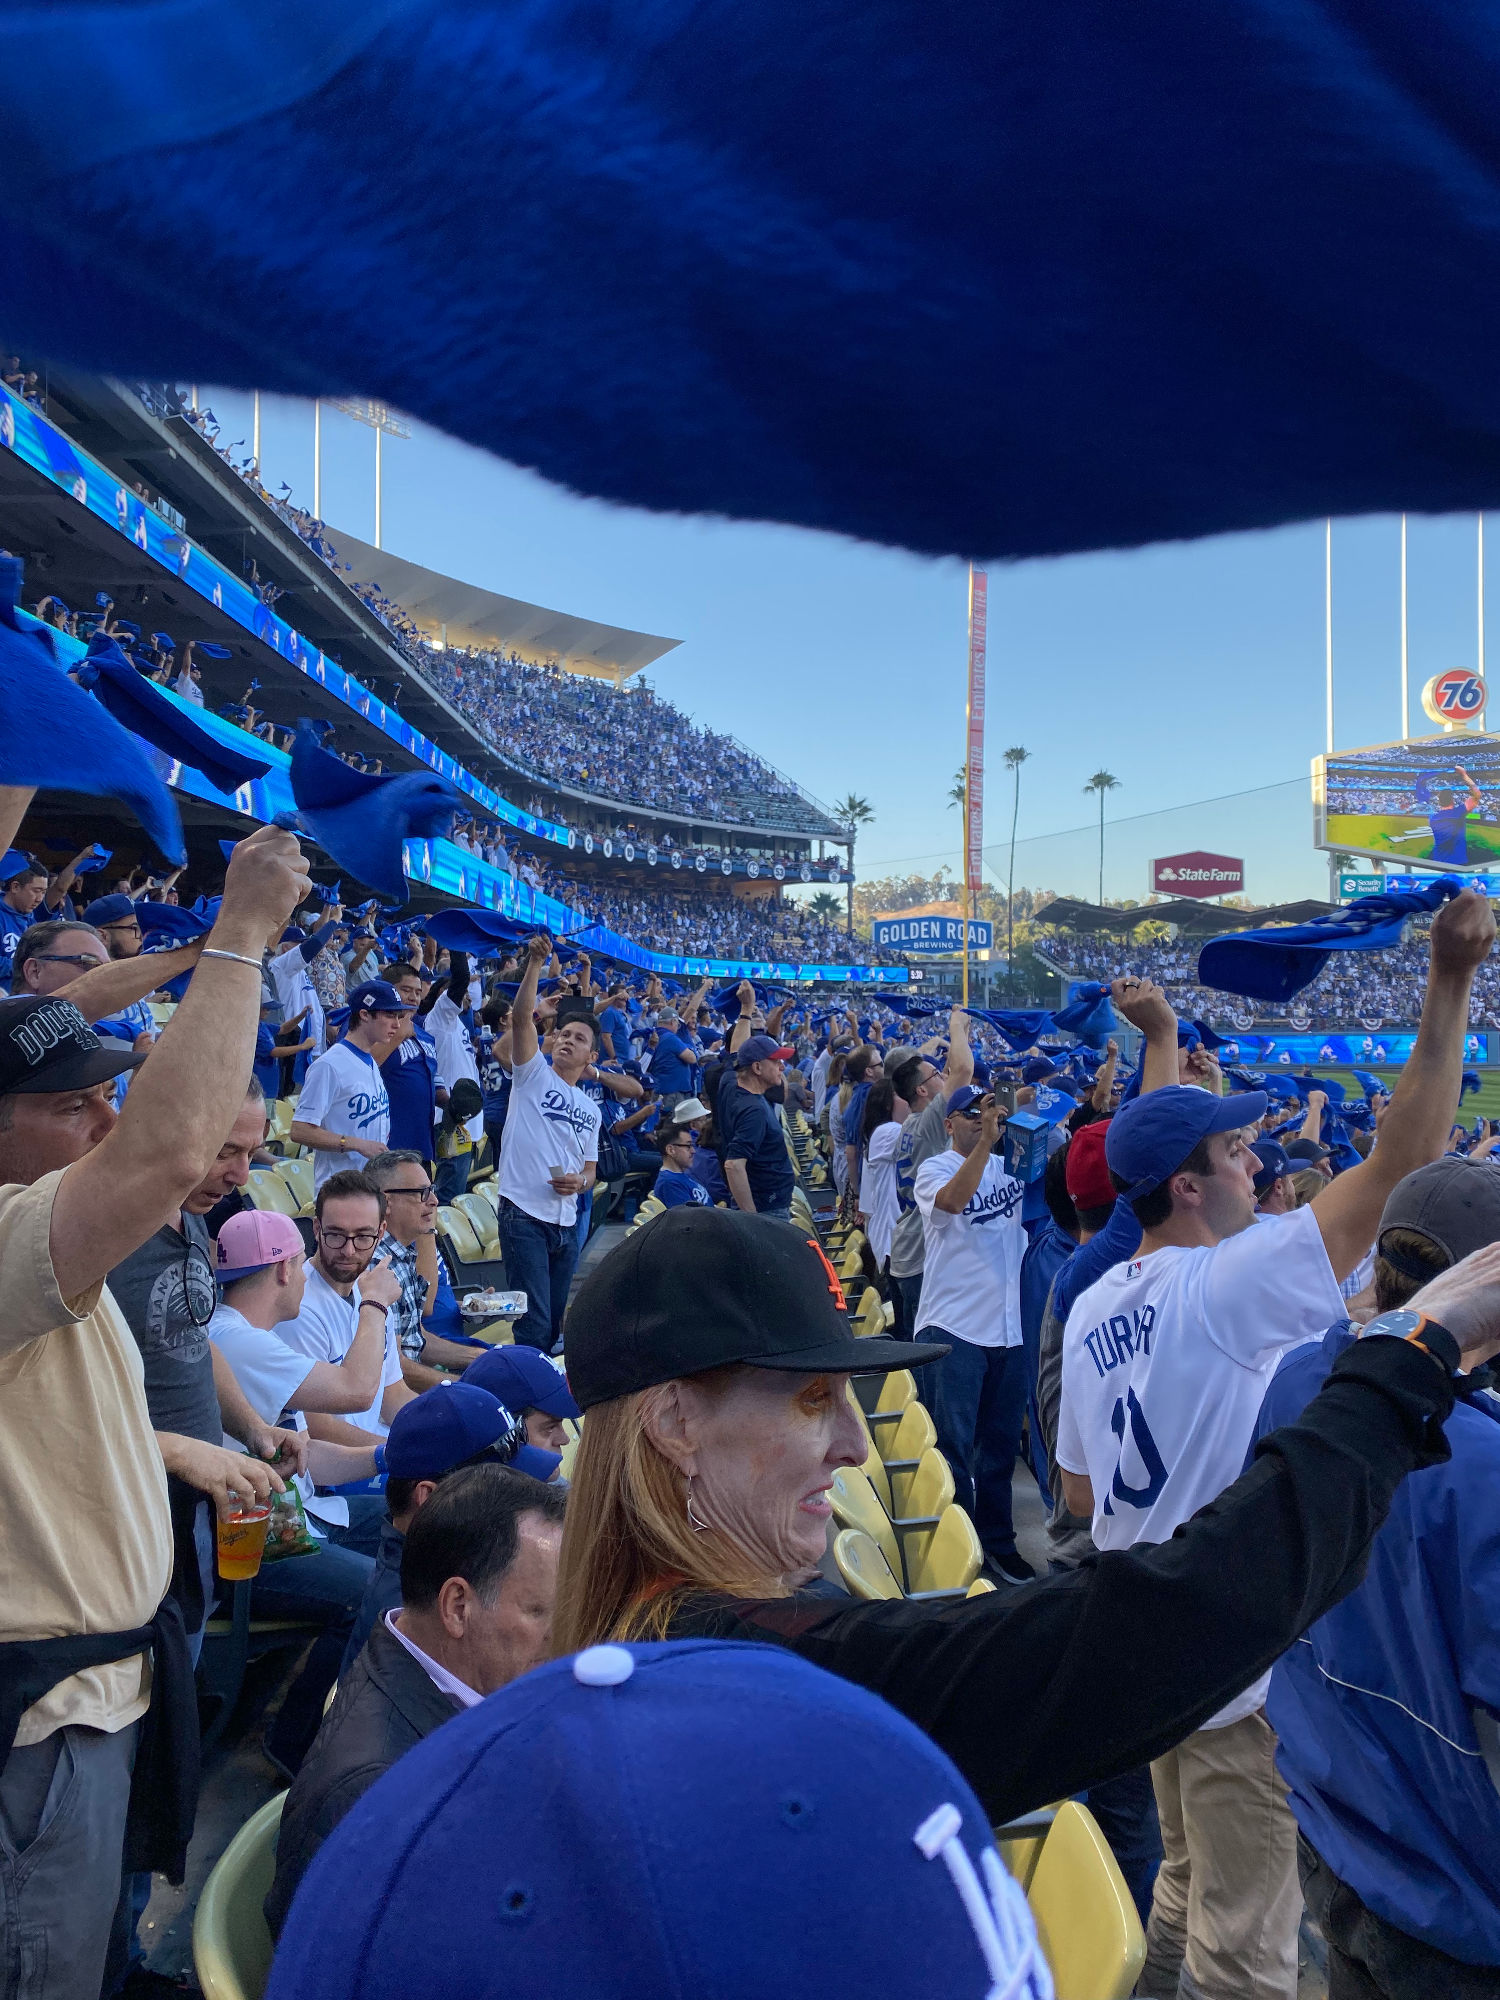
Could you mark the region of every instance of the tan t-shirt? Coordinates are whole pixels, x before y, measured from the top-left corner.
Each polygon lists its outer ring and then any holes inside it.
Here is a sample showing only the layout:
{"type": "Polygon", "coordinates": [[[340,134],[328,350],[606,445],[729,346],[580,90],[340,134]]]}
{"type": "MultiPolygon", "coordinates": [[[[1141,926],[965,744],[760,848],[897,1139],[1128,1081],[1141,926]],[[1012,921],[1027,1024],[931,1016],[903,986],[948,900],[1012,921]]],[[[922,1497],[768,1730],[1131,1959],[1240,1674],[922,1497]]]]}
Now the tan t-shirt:
{"type": "MultiPolygon", "coordinates": [[[[28,1186],[0,1185],[0,1640],[21,1640],[129,1630],[150,1622],[166,1591],[172,1568],[172,1537],[165,1473],[146,1407],[140,1351],[104,1283],[68,1303],[60,1296],[49,1253],[50,1217],[61,1171],[28,1186]]],[[[144,1714],[149,1702],[149,1660],[139,1655],[64,1679],[21,1717],[17,1745],[36,1743],[67,1724],[117,1731],[144,1714]]]]}

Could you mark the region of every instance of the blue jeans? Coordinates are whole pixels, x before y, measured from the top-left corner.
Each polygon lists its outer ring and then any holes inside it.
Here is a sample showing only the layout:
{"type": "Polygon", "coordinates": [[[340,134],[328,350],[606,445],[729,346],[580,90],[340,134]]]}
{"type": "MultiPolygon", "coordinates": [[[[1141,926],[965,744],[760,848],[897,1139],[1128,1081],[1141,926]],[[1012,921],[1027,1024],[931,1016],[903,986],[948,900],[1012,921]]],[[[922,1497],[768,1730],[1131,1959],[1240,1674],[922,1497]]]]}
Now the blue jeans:
{"type": "MultiPolygon", "coordinates": [[[[316,1553],[264,1565],[252,1583],[252,1615],[259,1619],[318,1619],[322,1627],[301,1670],[287,1690],[278,1713],[266,1734],[266,1750],[284,1768],[295,1773],[317,1733],[326,1696],[337,1677],[345,1647],[374,1566],[372,1559],[334,1538],[349,1536],[357,1543],[366,1533],[365,1509],[352,1499],[350,1528],[334,1528],[316,1553]]],[[[374,1502],[383,1516],[384,1502],[374,1502]]]]}
{"type": "Polygon", "coordinates": [[[569,1290],[580,1252],[576,1227],[541,1222],[507,1200],[501,1200],[498,1220],[507,1287],[526,1291],[528,1311],[513,1323],[514,1341],[549,1352],[560,1343],[569,1290]]]}
{"type": "Polygon", "coordinates": [[[1011,1485],[1026,1406],[1026,1361],[1022,1347],[982,1347],[931,1326],[923,1329],[923,1338],[950,1343],[952,1352],[932,1366],[935,1379],[933,1413],[940,1448],[952,1468],[957,1502],[970,1514],[986,1554],[999,1557],[1015,1551],[1011,1485]]]}
{"type": "Polygon", "coordinates": [[[451,1205],[456,1196],[467,1189],[470,1169],[474,1156],[472,1151],[437,1160],[434,1175],[434,1184],[440,1204],[451,1205]]]}
{"type": "Polygon", "coordinates": [[[773,1219],[784,1221],[790,1221],[791,1215],[790,1202],[785,1205],[769,1207],[758,1205],[756,1211],[760,1215],[773,1219]]]}

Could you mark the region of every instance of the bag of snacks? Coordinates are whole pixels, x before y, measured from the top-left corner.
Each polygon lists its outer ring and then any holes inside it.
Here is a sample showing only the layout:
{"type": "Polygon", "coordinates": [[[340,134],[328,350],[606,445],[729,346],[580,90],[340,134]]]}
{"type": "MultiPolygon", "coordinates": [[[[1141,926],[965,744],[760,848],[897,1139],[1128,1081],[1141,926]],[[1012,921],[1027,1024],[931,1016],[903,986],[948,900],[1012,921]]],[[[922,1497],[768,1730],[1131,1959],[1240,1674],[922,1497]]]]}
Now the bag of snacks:
{"type": "Polygon", "coordinates": [[[318,1552],[319,1543],[309,1530],[301,1495],[294,1484],[290,1484],[281,1492],[270,1495],[271,1517],[267,1533],[263,1559],[266,1563],[318,1552]]]}

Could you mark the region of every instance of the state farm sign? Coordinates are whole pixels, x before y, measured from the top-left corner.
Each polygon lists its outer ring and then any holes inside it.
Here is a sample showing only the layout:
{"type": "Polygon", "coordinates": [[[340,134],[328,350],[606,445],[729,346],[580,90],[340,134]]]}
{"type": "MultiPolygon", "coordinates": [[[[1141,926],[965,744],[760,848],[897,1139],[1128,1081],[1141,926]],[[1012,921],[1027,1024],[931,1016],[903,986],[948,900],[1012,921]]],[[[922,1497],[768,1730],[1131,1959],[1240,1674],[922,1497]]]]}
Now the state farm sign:
{"type": "Polygon", "coordinates": [[[1244,883],[1244,860],[1213,853],[1193,851],[1152,861],[1150,886],[1153,892],[1172,896],[1205,899],[1243,892],[1244,883]]]}

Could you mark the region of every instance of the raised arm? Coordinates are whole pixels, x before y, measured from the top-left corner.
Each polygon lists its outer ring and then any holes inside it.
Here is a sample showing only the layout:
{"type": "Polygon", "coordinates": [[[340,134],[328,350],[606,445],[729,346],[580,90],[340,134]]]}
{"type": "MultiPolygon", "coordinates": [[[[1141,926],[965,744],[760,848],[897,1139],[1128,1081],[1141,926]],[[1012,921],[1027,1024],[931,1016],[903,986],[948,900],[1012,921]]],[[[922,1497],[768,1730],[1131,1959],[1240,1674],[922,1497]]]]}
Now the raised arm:
{"type": "Polygon", "coordinates": [[[1151,979],[1124,977],[1111,982],[1110,991],[1112,1002],[1119,1013],[1143,1034],[1141,1092],[1177,1085],[1179,1079],[1177,1018],[1164,992],[1151,979]]]}
{"type": "Polygon", "coordinates": [[[139,954],[133,958],[107,962],[90,969],[59,989],[58,996],[71,1002],[89,1022],[101,1020],[153,992],[198,963],[202,949],[213,941],[209,936],[166,951],[139,954]]]}
{"type": "Polygon", "coordinates": [[[34,797],[34,788],[21,786],[0,786],[0,853],[12,847],[25,815],[34,797]]]}
{"type": "Polygon", "coordinates": [[[972,1081],[974,1070],[973,1052],[968,1037],[968,1016],[965,1009],[957,1005],[951,1010],[949,1028],[949,1046],[942,1087],[945,1095],[949,1096],[958,1088],[972,1081]]]}
{"type": "Polygon", "coordinates": [[[308,866],[293,835],[268,825],[237,846],[230,862],[220,913],[204,948],[229,955],[203,959],[151,1058],[137,1074],[116,1123],[97,1147],[63,1173],[51,1211],[51,1258],[63,1298],[82,1297],[169,1219],[208,1172],[243,1102],[252,1067],[260,1007],[260,950],[265,937],[294,905],[308,866]]]}
{"type": "Polygon", "coordinates": [[[740,1014],[731,1027],[727,1045],[727,1052],[733,1054],[749,1036],[752,1031],[755,1002],[753,987],[749,981],[741,981],[737,989],[737,995],[740,1005],[740,1014]]]}
{"type": "Polygon", "coordinates": [[[1308,1096],[1306,1114],[1297,1137],[1318,1143],[1321,1139],[1322,1117],[1328,1100],[1326,1093],[1320,1090],[1311,1090],[1308,1096]]]}
{"type": "Polygon", "coordinates": [[[983,1103],[979,1142],[965,1158],[958,1170],[934,1198],[934,1207],[944,1213],[961,1214],[977,1191],[1007,1116],[990,1096],[983,1103]]]}
{"type": "Polygon", "coordinates": [[[511,1012],[511,1058],[513,1067],[519,1067],[529,1062],[538,1052],[534,1014],[541,967],[551,952],[547,938],[536,936],[528,941],[526,959],[511,1012]]]}
{"type": "Polygon", "coordinates": [[[1481,894],[1467,889],[1437,912],[1431,927],[1429,975],[1416,1042],[1379,1124],[1376,1144],[1366,1162],[1339,1175],[1311,1204],[1336,1278],[1341,1280],[1352,1272],[1373,1244],[1386,1199],[1399,1181],[1444,1153],[1459,1102],[1470,995],[1475,972],[1493,949],[1497,929],[1489,903],[1481,894]]]}

